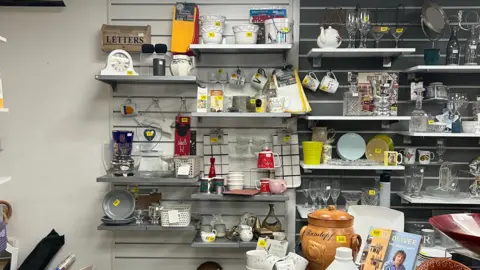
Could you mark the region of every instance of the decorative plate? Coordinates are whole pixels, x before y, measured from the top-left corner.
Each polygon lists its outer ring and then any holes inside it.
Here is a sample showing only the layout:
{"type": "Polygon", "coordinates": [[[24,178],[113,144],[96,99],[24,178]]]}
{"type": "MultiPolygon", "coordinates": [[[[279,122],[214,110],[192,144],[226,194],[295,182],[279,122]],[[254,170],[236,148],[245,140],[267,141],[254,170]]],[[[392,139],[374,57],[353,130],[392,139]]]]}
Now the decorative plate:
{"type": "Polygon", "coordinates": [[[368,160],[372,160],[382,162],[384,161],[384,153],[385,151],[389,151],[389,146],[383,139],[377,138],[375,139],[370,140],[366,147],[366,151],[365,153],[366,157],[368,160]]]}
{"type": "Polygon", "coordinates": [[[346,133],[338,139],[337,148],[337,155],[344,160],[358,160],[364,155],[366,147],[365,141],[359,134],[355,133],[346,133]]]}
{"type": "Polygon", "coordinates": [[[114,220],[124,220],[132,216],[135,206],[135,200],[133,196],[129,191],[122,189],[117,189],[112,190],[105,195],[103,202],[103,208],[105,215],[114,220]]]}

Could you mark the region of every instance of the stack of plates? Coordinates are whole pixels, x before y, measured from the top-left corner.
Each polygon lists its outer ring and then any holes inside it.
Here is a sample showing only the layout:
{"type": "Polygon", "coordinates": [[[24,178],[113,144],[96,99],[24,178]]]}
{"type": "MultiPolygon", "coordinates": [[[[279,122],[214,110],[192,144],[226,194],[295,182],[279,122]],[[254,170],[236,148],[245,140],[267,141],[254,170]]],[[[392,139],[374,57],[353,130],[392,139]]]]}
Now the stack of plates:
{"type": "Polygon", "coordinates": [[[107,225],[122,225],[131,223],[136,220],[132,216],[133,212],[135,208],[135,200],[132,194],[128,191],[124,189],[115,188],[106,194],[103,201],[103,209],[106,216],[102,218],[102,222],[107,225]]]}
{"type": "Polygon", "coordinates": [[[124,225],[129,224],[135,221],[135,219],[134,217],[130,217],[125,219],[119,220],[114,220],[106,216],[104,216],[101,220],[103,224],[108,225],[124,225]]]}
{"type": "Polygon", "coordinates": [[[229,172],[227,176],[227,185],[230,191],[231,190],[242,190],[244,186],[244,176],[243,172],[229,172]]]}
{"type": "Polygon", "coordinates": [[[437,258],[446,258],[451,259],[453,255],[449,253],[445,251],[446,250],[442,248],[430,247],[432,248],[426,247],[422,247],[417,258],[417,266],[426,261],[437,258]]]}

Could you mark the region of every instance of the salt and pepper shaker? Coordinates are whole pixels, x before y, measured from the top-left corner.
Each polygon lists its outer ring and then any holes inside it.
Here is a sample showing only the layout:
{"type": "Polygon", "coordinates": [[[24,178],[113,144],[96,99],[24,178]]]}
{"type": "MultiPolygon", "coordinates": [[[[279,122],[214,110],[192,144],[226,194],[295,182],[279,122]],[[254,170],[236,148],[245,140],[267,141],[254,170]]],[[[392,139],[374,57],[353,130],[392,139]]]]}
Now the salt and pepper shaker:
{"type": "Polygon", "coordinates": [[[386,173],[382,173],[380,176],[380,206],[390,208],[390,204],[391,190],[390,174],[386,173]]]}
{"type": "Polygon", "coordinates": [[[75,261],[76,260],[76,256],[73,254],[71,254],[61,263],[56,267],[56,270],[66,270],[70,268],[75,261]]]}

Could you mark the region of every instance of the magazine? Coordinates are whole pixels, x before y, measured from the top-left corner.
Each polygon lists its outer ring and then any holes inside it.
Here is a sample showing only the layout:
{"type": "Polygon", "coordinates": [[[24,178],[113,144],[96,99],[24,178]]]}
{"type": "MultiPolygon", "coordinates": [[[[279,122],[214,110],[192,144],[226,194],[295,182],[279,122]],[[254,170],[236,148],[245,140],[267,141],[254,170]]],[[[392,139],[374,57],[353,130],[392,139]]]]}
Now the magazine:
{"type": "Polygon", "coordinates": [[[264,22],[269,19],[276,18],[287,18],[287,10],[283,8],[275,8],[271,7],[273,8],[259,9],[250,9],[250,23],[255,24],[259,26],[259,29],[257,37],[257,44],[264,44],[266,43],[265,30],[264,22]]]}
{"type": "Polygon", "coordinates": [[[360,265],[360,269],[365,270],[413,270],[416,266],[416,260],[421,244],[421,236],[419,235],[391,230],[372,227],[368,236],[365,242],[364,248],[361,254],[360,265]]]}

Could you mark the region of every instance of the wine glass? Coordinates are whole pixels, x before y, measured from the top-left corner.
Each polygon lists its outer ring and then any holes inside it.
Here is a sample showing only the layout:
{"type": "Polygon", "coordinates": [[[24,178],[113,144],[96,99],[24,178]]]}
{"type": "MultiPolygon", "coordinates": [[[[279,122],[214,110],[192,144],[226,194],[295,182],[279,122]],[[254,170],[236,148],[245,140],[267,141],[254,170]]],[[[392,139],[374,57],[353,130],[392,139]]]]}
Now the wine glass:
{"type": "Polygon", "coordinates": [[[345,26],[348,33],[349,39],[348,48],[354,48],[355,46],[355,36],[357,29],[357,20],[356,11],[354,10],[348,10],[346,14],[346,21],[345,26]]]}
{"type": "Polygon", "coordinates": [[[375,48],[379,48],[379,43],[381,39],[385,34],[386,32],[387,34],[389,29],[387,26],[381,25],[379,18],[379,10],[377,9],[374,14],[372,21],[375,25],[372,29],[371,34],[372,36],[375,40],[375,48]]]}
{"type": "Polygon", "coordinates": [[[134,217],[136,221],[136,225],[142,225],[143,223],[143,217],[144,219],[143,213],[143,209],[137,209],[135,210],[134,211],[134,217]]]}
{"type": "Polygon", "coordinates": [[[304,208],[308,208],[309,206],[309,201],[308,203],[309,195],[309,189],[303,189],[302,192],[304,196],[305,200],[304,208]]]}
{"type": "Polygon", "coordinates": [[[444,139],[439,139],[438,141],[437,139],[436,149],[436,153],[439,159],[438,162],[441,163],[444,161],[443,158],[443,156],[446,150],[446,144],[444,139]]]}
{"type": "Polygon", "coordinates": [[[217,77],[219,82],[222,86],[222,90],[225,90],[225,84],[229,83],[228,82],[228,73],[223,70],[224,69],[219,69],[218,71],[218,75],[217,77]]]}
{"type": "Polygon", "coordinates": [[[321,193],[321,197],[327,209],[328,205],[327,203],[329,198],[330,198],[331,192],[331,188],[330,183],[326,182],[322,182],[320,186],[321,193]]]}
{"type": "Polygon", "coordinates": [[[364,9],[360,9],[358,13],[357,22],[357,26],[361,34],[361,41],[359,47],[360,48],[367,48],[367,39],[368,33],[371,29],[371,26],[370,13],[368,10],[364,9]]]}
{"type": "Polygon", "coordinates": [[[338,180],[333,180],[331,184],[331,196],[335,206],[337,206],[337,200],[340,194],[340,185],[338,180]]]}
{"type": "Polygon", "coordinates": [[[317,205],[316,206],[316,201],[317,195],[316,190],[318,186],[318,182],[315,180],[314,180],[309,183],[309,195],[313,203],[312,208],[314,210],[316,209],[317,205]]]}
{"type": "Polygon", "coordinates": [[[394,27],[390,27],[390,33],[394,39],[395,41],[395,48],[398,48],[398,43],[401,36],[402,36],[406,29],[406,27],[402,26],[403,27],[396,26],[394,27]]]}

